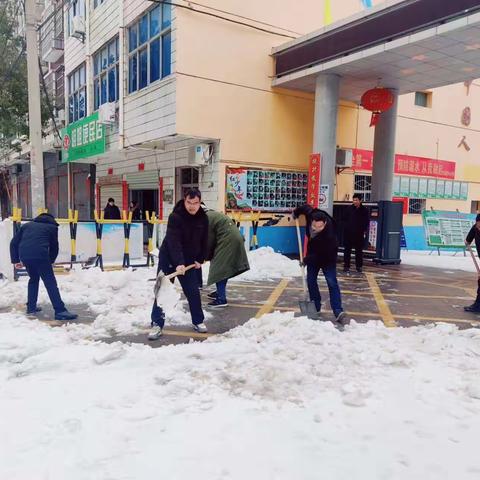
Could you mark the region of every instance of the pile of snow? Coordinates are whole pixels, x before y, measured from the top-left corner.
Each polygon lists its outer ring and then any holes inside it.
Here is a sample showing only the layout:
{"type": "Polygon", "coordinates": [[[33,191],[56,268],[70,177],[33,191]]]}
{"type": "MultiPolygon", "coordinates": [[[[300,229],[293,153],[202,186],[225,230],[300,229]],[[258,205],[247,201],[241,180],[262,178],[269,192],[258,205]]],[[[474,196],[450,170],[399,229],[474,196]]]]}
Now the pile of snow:
{"type": "MultiPolygon", "coordinates": [[[[113,335],[143,333],[150,327],[150,315],[153,302],[153,282],[148,280],[156,276],[156,268],[144,268],[105,272],[95,268],[84,270],[76,268],[67,275],[58,275],[57,279],[63,300],[69,309],[76,313],[76,306],[88,306],[89,314],[96,317],[92,325],[68,325],[67,328],[78,335],[90,338],[100,338],[113,335]]],[[[181,287],[177,281],[174,285],[166,281],[161,290],[159,304],[165,309],[167,325],[190,325],[191,319],[185,299],[181,294],[181,287]]],[[[25,311],[28,278],[23,277],[17,282],[0,282],[0,308],[9,308],[20,313],[25,311]]],[[[49,305],[49,299],[43,284],[40,285],[39,304],[49,305]]],[[[83,311],[77,311],[81,317],[83,311]]]]}
{"type": "Polygon", "coordinates": [[[456,253],[441,250],[441,255],[438,255],[437,251],[430,252],[426,251],[408,251],[402,250],[401,255],[401,260],[403,264],[430,267],[448,270],[460,270],[470,272],[476,272],[476,270],[469,252],[467,252],[465,257],[461,251],[456,253]]]}
{"type": "Polygon", "coordinates": [[[0,314],[0,411],[7,413],[0,416],[0,478],[15,480],[30,478],[69,479],[140,479],[161,477],[178,479],[233,480],[274,478],[278,480],[332,478],[341,480],[381,478],[396,479],[444,478],[479,479],[478,439],[480,432],[480,331],[474,329],[459,331],[452,325],[389,329],[375,322],[363,325],[353,324],[340,334],[330,323],[314,322],[288,314],[273,313],[206,342],[154,349],[141,345],[108,344],[73,339],[66,329],[56,329],[9,314],[0,314]]]}

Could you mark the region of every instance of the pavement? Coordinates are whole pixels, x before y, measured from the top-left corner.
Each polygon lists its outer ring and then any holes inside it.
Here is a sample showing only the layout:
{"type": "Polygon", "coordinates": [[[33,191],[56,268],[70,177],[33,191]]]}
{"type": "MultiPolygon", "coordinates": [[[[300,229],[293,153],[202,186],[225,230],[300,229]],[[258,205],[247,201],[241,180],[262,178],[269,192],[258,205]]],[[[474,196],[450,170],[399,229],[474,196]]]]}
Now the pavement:
{"type": "MultiPolygon", "coordinates": [[[[342,295],[343,306],[349,318],[359,322],[380,321],[390,328],[408,327],[439,322],[454,324],[461,328],[480,328],[480,314],[464,312],[463,307],[472,303],[476,295],[477,275],[467,272],[406,265],[377,265],[368,262],[363,273],[344,274],[338,265],[338,278],[342,295]]],[[[156,341],[147,341],[146,335],[114,336],[103,341],[109,342],[142,343],[154,347],[198,341],[226,332],[254,318],[259,319],[263,314],[275,311],[292,311],[299,315],[298,300],[304,299],[301,278],[284,278],[277,281],[251,282],[230,281],[228,285],[228,308],[207,310],[212,313],[206,321],[209,334],[196,333],[188,326],[165,327],[163,337],[156,341]]],[[[324,278],[320,273],[319,282],[322,299],[322,320],[333,320],[328,300],[328,291],[324,278]]],[[[92,323],[94,318],[87,305],[75,305],[75,312],[81,312],[81,318],[77,323],[92,323]]],[[[63,324],[51,320],[53,313],[46,306],[38,319],[53,326],[63,324]]],[[[209,292],[205,289],[202,293],[205,306],[209,300],[205,295],[209,292]]]]}

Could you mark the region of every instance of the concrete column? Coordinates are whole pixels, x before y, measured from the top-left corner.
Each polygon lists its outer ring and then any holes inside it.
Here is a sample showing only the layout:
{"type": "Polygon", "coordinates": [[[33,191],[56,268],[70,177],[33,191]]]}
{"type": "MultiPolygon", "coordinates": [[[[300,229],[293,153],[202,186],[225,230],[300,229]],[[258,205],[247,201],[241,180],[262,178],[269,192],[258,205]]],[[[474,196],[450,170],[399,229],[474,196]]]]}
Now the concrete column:
{"type": "Polygon", "coordinates": [[[394,105],[387,111],[381,114],[379,121],[375,128],[374,141],[374,154],[372,180],[372,201],[392,200],[395,151],[396,128],[398,100],[398,91],[394,89],[388,89],[394,94],[394,105]]]}
{"type": "Polygon", "coordinates": [[[325,209],[328,213],[332,214],[333,210],[333,202],[336,177],[336,136],[339,94],[340,76],[332,74],[318,75],[316,80],[315,99],[314,125],[313,148],[313,153],[320,153],[322,161],[321,176],[320,183],[329,185],[327,205],[325,209]]]}

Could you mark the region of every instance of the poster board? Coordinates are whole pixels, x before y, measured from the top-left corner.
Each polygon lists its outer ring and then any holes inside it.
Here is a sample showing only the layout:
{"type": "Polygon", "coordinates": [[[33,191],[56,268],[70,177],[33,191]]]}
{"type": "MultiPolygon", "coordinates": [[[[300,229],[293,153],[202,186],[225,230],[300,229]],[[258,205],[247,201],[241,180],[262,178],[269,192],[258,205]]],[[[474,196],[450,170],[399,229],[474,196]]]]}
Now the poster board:
{"type": "Polygon", "coordinates": [[[467,235],[475,221],[476,215],[458,212],[444,211],[431,211],[425,210],[422,214],[422,218],[427,242],[428,246],[438,248],[444,247],[457,248],[465,248],[464,242],[467,235]]]}
{"type": "Polygon", "coordinates": [[[251,169],[245,168],[226,168],[226,210],[256,210],[276,212],[287,212],[307,202],[308,178],[308,172],[251,169]]]}
{"type": "Polygon", "coordinates": [[[448,199],[459,200],[467,200],[468,196],[469,186],[468,182],[453,181],[433,178],[395,176],[393,180],[393,196],[412,198],[448,199]]]}

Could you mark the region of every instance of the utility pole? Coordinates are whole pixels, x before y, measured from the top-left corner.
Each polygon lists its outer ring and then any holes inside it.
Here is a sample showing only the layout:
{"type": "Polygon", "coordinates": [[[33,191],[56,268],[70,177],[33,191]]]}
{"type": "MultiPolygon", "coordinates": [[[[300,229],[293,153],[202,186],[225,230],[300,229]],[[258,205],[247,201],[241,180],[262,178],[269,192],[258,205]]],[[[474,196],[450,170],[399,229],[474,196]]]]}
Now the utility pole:
{"type": "Polygon", "coordinates": [[[36,0],[25,0],[25,10],[27,63],[28,85],[29,120],[30,146],[30,168],[31,182],[32,216],[36,216],[39,209],[45,208],[45,196],[42,139],[41,108],[40,78],[38,44],[36,8],[36,0]]]}

